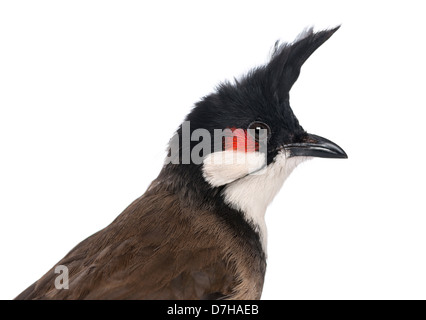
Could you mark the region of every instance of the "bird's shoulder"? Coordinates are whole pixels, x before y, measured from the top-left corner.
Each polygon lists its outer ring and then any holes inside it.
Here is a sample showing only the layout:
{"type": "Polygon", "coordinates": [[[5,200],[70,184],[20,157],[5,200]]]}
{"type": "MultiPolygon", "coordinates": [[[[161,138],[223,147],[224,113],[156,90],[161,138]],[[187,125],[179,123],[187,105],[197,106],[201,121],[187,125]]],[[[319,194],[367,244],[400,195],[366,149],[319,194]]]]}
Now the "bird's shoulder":
{"type": "Polygon", "coordinates": [[[17,299],[205,299],[238,297],[242,295],[255,299],[259,289],[254,290],[251,283],[245,284],[243,274],[249,266],[239,265],[235,256],[229,248],[234,239],[231,231],[208,210],[193,212],[172,192],[148,192],[136,200],[108,226],[81,242],[39,280],[21,294],[17,299]],[[59,275],[54,271],[57,265],[66,266],[69,275],[68,289],[56,289],[55,278],[59,275]]]}

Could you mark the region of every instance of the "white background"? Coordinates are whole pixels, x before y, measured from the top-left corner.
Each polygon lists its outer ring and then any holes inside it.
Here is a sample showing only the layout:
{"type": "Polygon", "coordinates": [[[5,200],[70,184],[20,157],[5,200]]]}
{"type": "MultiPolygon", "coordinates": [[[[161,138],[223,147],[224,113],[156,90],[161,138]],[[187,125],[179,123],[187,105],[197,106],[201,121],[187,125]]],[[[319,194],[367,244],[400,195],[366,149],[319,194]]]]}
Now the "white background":
{"type": "Polygon", "coordinates": [[[40,277],[80,241],[110,223],[129,203],[142,194],[160,170],[167,141],[196,101],[213,90],[220,81],[233,78],[266,61],[275,40],[292,41],[305,27],[313,25],[317,30],[342,24],[342,28],[307,61],[291,94],[292,107],[304,128],[334,141],[343,147],[349,156],[348,160],[314,159],[297,168],[267,211],[269,257],[263,299],[426,299],[426,212],[424,203],[425,183],[425,32],[424,8],[421,1],[320,1],[157,1],[153,4],[136,1],[2,1],[0,5],[0,250],[0,299],[11,299],[40,277]]]}

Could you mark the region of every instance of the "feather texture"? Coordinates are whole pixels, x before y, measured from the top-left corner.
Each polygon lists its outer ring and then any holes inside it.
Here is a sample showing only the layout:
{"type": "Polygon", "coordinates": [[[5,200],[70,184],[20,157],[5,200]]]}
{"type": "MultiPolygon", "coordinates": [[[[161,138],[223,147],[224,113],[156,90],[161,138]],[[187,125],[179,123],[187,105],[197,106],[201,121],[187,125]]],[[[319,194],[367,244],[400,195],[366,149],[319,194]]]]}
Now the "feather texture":
{"type": "Polygon", "coordinates": [[[195,213],[174,194],[169,192],[162,183],[156,183],[140,198],[136,200],[114,221],[104,229],[96,233],[79,244],[66,255],[57,265],[63,265],[69,268],[69,289],[56,289],[54,283],[57,276],[53,268],[15,299],[215,299],[219,298],[238,299],[259,299],[262,288],[265,264],[261,256],[254,260],[252,252],[256,252],[256,248],[250,248],[216,213],[206,210],[200,210],[195,213]]]}

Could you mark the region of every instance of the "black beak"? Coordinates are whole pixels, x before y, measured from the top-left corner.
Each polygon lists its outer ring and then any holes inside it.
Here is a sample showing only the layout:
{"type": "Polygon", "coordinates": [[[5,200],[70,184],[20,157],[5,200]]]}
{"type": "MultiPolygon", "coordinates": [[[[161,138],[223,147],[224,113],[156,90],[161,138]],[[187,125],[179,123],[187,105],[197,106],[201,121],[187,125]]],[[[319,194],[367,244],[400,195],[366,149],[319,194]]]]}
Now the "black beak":
{"type": "Polygon", "coordinates": [[[301,156],[313,157],[330,158],[349,158],[343,149],[333,142],[322,137],[316,135],[310,134],[306,134],[308,135],[303,137],[302,141],[285,145],[284,144],[284,148],[290,152],[290,157],[301,156]]]}

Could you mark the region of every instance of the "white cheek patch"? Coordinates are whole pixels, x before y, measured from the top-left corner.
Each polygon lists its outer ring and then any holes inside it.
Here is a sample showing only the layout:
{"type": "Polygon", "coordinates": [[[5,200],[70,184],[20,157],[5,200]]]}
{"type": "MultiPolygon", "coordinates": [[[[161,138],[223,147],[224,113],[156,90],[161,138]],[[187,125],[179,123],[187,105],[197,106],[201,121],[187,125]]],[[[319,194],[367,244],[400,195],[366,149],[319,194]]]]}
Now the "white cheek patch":
{"type": "Polygon", "coordinates": [[[245,176],[253,174],[261,174],[263,170],[261,169],[266,167],[266,154],[259,152],[246,152],[230,150],[225,151],[215,152],[208,155],[203,162],[203,175],[206,181],[212,186],[216,187],[230,183],[245,176]]]}
{"type": "Polygon", "coordinates": [[[260,236],[265,255],[267,252],[267,233],[265,221],[265,214],[267,207],[271,202],[282,186],[284,182],[297,165],[310,158],[306,157],[296,157],[288,158],[284,152],[277,154],[274,162],[265,168],[261,170],[262,174],[252,174],[245,177],[226,186],[223,193],[225,201],[231,206],[242,211],[245,215],[246,220],[253,224],[260,236]]]}

